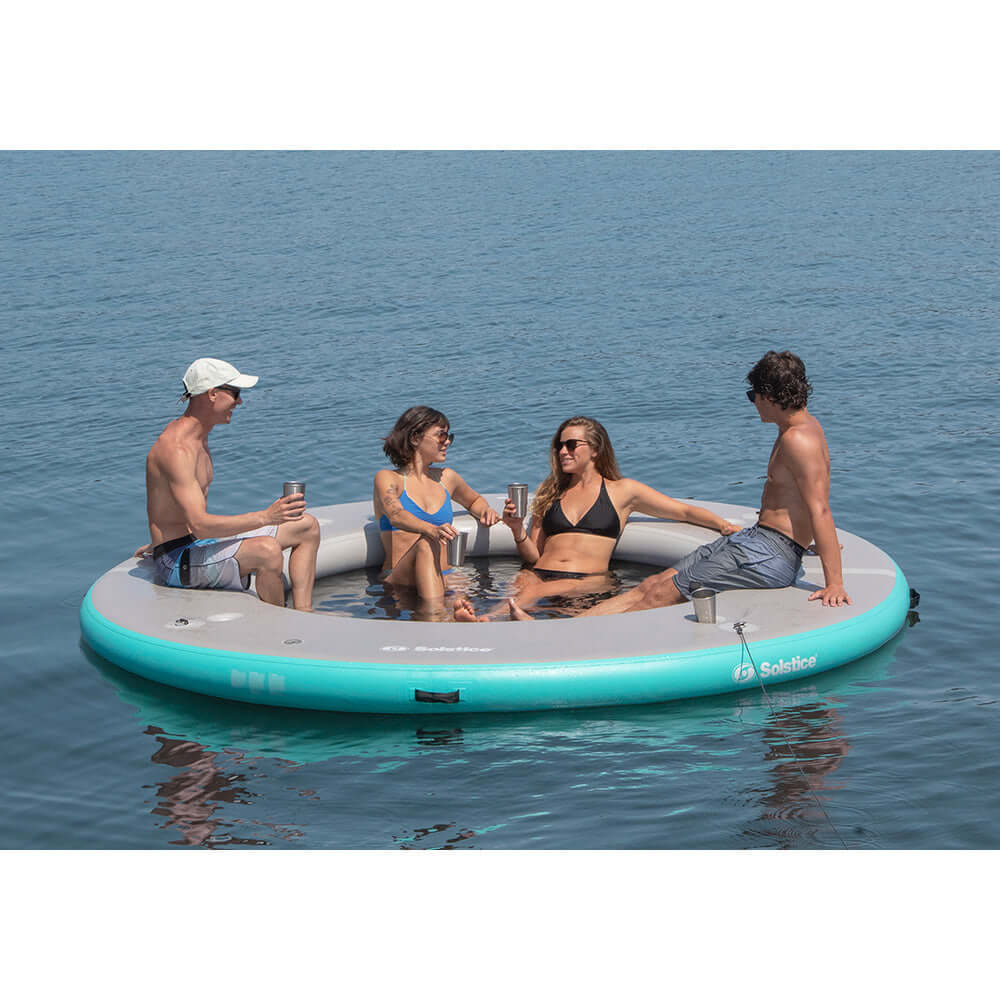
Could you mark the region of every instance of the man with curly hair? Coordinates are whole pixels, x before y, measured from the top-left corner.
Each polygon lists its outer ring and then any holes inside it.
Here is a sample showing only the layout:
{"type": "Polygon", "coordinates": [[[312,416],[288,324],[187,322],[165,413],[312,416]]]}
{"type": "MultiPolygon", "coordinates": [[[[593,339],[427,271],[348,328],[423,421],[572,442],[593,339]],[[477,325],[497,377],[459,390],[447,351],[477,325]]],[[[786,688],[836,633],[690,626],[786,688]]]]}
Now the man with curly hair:
{"type": "Polygon", "coordinates": [[[749,371],[747,396],[763,422],[777,424],[778,435],[772,450],[757,524],[738,533],[722,537],[695,550],[668,571],[649,577],[634,589],[592,607],[584,615],[608,614],[674,605],[690,600],[692,591],[702,586],[716,590],[789,587],[796,579],[804,552],[812,546],[822,563],[826,584],[807,598],[837,607],[852,603],[843,585],[840,548],[832,515],[829,508],[830,460],[824,432],[818,420],[805,408],[811,391],[802,360],[791,352],[770,351],[749,371]]]}

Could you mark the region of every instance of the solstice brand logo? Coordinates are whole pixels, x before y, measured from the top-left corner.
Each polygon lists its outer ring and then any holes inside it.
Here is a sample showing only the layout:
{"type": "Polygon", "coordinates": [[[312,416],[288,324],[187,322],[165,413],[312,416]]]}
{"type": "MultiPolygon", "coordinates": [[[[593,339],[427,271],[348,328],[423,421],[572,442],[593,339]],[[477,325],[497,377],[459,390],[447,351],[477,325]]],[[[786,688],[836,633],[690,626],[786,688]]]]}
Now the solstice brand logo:
{"type": "MultiPolygon", "coordinates": [[[[762,661],[758,668],[761,678],[792,674],[813,669],[817,663],[817,656],[793,656],[790,660],[780,659],[776,662],[762,661]]],[[[743,662],[736,667],[733,672],[733,680],[737,683],[743,683],[753,678],[754,674],[753,663],[743,662]]]]}
{"type": "Polygon", "coordinates": [[[795,656],[786,662],[783,658],[776,662],[763,661],[760,666],[761,677],[784,675],[808,670],[814,668],[817,662],[817,656],[795,656]]]}

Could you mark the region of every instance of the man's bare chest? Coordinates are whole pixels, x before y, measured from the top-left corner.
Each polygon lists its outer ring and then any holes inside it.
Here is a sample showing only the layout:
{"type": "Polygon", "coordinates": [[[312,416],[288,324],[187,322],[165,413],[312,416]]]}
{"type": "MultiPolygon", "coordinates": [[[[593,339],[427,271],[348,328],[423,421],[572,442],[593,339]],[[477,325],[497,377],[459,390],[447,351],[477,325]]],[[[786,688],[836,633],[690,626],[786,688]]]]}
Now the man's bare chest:
{"type": "Polygon", "coordinates": [[[213,465],[210,453],[203,451],[198,455],[196,460],[195,475],[196,480],[203,491],[206,494],[213,479],[213,465]]]}
{"type": "Polygon", "coordinates": [[[784,458],[781,446],[782,442],[779,437],[772,448],[767,467],[767,483],[773,487],[780,489],[794,487],[794,480],[784,458]]]}

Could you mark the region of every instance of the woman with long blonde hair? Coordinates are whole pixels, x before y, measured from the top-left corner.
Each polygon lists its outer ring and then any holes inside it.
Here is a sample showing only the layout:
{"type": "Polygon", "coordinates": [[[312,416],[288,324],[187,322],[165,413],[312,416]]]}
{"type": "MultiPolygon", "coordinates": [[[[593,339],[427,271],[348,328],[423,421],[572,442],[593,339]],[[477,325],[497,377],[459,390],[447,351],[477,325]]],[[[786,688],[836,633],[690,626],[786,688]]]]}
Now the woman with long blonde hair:
{"type": "MultiPolygon", "coordinates": [[[[515,595],[508,603],[512,618],[528,618],[526,610],[544,598],[571,597],[584,607],[588,596],[603,595],[616,584],[608,569],[612,553],[630,514],[637,513],[699,525],[729,535],[740,528],[704,508],[680,502],[638,481],[621,476],[608,432],[597,419],[576,415],[561,423],[550,444],[551,474],[538,486],[531,511],[531,528],[527,529],[511,501],[506,502],[502,520],[512,531],[519,555],[527,565],[515,578],[515,595]]],[[[456,619],[469,621],[476,620],[471,604],[462,600],[456,607],[456,619]]]]}

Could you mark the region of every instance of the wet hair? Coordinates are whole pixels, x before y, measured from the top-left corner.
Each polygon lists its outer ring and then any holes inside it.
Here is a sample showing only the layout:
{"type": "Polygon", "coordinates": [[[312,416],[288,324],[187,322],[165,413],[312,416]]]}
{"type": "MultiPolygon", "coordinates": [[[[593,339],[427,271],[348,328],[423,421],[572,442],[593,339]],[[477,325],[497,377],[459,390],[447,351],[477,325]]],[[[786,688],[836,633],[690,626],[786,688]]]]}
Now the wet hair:
{"type": "Polygon", "coordinates": [[[550,446],[550,462],[551,472],[539,487],[532,505],[532,516],[542,517],[556,500],[569,486],[572,477],[563,471],[559,462],[559,445],[562,433],[568,426],[579,426],[583,428],[584,436],[594,455],[595,467],[604,478],[614,481],[622,478],[608,432],[599,421],[583,416],[575,416],[562,422],[553,437],[550,446]]]}
{"type": "Polygon", "coordinates": [[[442,412],[427,406],[412,406],[400,416],[392,430],[383,440],[383,451],[397,469],[405,468],[412,460],[416,450],[416,444],[428,429],[439,425],[446,429],[450,426],[447,418],[442,412]]]}
{"type": "Polygon", "coordinates": [[[797,355],[789,351],[777,352],[771,350],[756,363],[746,377],[754,391],[772,401],[784,409],[799,410],[805,408],[813,388],[806,377],[805,365],[797,355]]]}

